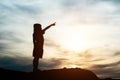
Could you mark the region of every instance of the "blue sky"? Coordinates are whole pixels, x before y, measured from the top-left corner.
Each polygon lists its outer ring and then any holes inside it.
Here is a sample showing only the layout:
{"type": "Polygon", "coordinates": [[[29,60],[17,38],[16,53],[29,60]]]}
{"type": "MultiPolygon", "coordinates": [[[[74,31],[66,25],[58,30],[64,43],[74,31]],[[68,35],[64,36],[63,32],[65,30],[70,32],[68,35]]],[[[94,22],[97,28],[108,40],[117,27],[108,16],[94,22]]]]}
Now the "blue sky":
{"type": "Polygon", "coordinates": [[[40,60],[40,63],[39,68],[42,69],[48,69],[68,67],[68,68],[73,67],[78,67],[87,69],[91,70],[97,74],[97,76],[101,77],[105,77],[120,78],[119,74],[120,74],[119,70],[120,68],[120,36],[119,38],[120,32],[120,1],[118,0],[55,0],[57,1],[49,0],[0,0],[0,28],[1,26],[0,33],[0,67],[11,69],[13,69],[23,71],[31,71],[32,69],[32,59],[33,59],[32,55],[33,45],[32,41],[33,25],[35,23],[41,23],[43,27],[43,28],[50,24],[54,22],[56,22],[56,26],[55,26],[48,30],[44,36],[45,38],[44,52],[44,56],[42,60],[40,60]]]}

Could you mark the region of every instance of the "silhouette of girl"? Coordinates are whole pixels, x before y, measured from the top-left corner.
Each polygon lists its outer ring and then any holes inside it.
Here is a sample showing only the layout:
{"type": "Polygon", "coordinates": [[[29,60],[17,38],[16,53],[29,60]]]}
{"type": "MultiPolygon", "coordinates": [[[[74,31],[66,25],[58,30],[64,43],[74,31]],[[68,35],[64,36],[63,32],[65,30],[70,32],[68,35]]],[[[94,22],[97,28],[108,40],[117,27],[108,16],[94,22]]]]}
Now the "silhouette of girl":
{"type": "Polygon", "coordinates": [[[55,26],[55,23],[52,24],[43,29],[41,28],[41,24],[36,23],[35,25],[34,23],[34,27],[33,40],[34,47],[33,50],[33,58],[34,56],[33,63],[33,72],[40,70],[38,68],[38,64],[39,58],[42,58],[43,54],[43,50],[44,40],[44,36],[43,35],[47,29],[48,29],[52,26],[55,26]]]}

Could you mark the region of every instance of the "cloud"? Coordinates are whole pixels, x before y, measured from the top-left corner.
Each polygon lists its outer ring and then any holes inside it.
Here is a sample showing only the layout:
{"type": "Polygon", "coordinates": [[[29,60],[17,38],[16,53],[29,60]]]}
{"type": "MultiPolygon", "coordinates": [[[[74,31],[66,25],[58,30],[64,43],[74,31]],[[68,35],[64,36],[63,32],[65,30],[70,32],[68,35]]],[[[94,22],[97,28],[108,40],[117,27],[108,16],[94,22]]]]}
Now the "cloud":
{"type": "Polygon", "coordinates": [[[15,57],[8,55],[10,56],[1,56],[0,59],[0,67],[8,69],[16,70],[21,71],[31,71],[32,69],[32,65],[31,64],[32,62],[29,58],[17,56],[15,57]],[[23,63],[24,61],[25,63],[26,64],[23,63]]]}
{"type": "Polygon", "coordinates": [[[93,58],[93,56],[91,50],[86,50],[86,51],[80,54],[79,53],[80,57],[83,57],[87,59],[88,58],[89,59],[93,58]]]}
{"type": "Polygon", "coordinates": [[[64,58],[53,58],[49,59],[45,59],[42,61],[40,60],[39,64],[41,65],[39,66],[41,70],[42,69],[54,69],[61,68],[63,66],[64,62],[64,61],[68,60],[64,58]]]}
{"type": "Polygon", "coordinates": [[[46,40],[45,45],[48,46],[59,47],[61,47],[54,42],[54,41],[47,38],[44,39],[46,40]]]}
{"type": "Polygon", "coordinates": [[[9,45],[4,43],[0,43],[0,54],[4,53],[6,50],[7,49],[11,47],[9,45]]]}
{"type": "Polygon", "coordinates": [[[118,0],[100,0],[103,1],[108,2],[112,2],[116,4],[119,4],[120,1],[118,0]]]}
{"type": "Polygon", "coordinates": [[[22,55],[20,54],[24,51],[21,51],[21,53],[19,52],[20,50],[18,52],[17,48],[19,48],[22,43],[27,43],[20,37],[18,37],[20,36],[15,33],[10,31],[0,31],[0,55],[2,56],[6,56],[11,55],[9,56],[22,55]],[[15,46],[16,45],[18,46],[15,46]]]}
{"type": "Polygon", "coordinates": [[[95,3],[101,1],[99,0],[100,1],[94,0],[73,0],[67,1],[69,0],[63,0],[62,3],[64,6],[69,6],[80,5],[78,4],[84,5],[86,2],[86,4],[90,4],[95,3]]]}
{"type": "Polygon", "coordinates": [[[90,49],[87,49],[89,50],[86,50],[82,52],[81,52],[76,56],[78,57],[87,63],[91,63],[89,62],[93,63],[91,62],[97,62],[105,60],[106,59],[96,57],[94,50],[90,49]]]}
{"type": "Polygon", "coordinates": [[[119,12],[120,14],[119,6],[114,4],[111,2],[109,2],[114,0],[104,0],[106,1],[102,0],[72,0],[68,1],[66,0],[62,2],[63,11],[65,14],[63,15],[70,17],[72,19],[71,22],[71,23],[75,21],[77,21],[76,23],[92,24],[90,23],[94,24],[111,24],[111,23],[115,25],[115,24],[119,24],[119,15],[120,17],[119,12]]]}
{"type": "MultiPolygon", "coordinates": [[[[22,71],[32,71],[32,59],[27,57],[23,57],[19,55],[14,56],[16,55],[12,56],[8,55],[9,56],[1,56],[0,59],[0,67],[3,68],[15,70],[22,71]]],[[[39,69],[45,70],[46,69],[56,69],[54,68],[58,69],[56,68],[61,68],[61,67],[63,63],[66,59],[62,58],[50,58],[52,59],[47,59],[39,60],[39,69]]]]}
{"type": "Polygon", "coordinates": [[[61,47],[60,45],[59,45],[54,41],[46,38],[45,41],[44,45],[47,47],[52,48],[56,50],[60,53],[64,53],[64,51],[61,47]]]}
{"type": "Polygon", "coordinates": [[[63,7],[68,7],[75,6],[76,4],[76,6],[82,3],[84,1],[82,0],[68,0],[70,1],[67,0],[63,0],[62,3],[63,7]]]}
{"type": "MultiPolygon", "coordinates": [[[[89,67],[87,67],[87,69],[92,70],[95,74],[101,78],[105,78],[109,77],[114,78],[120,78],[119,73],[120,75],[119,67],[120,69],[120,63],[118,55],[119,57],[119,51],[115,50],[112,48],[112,51],[110,48],[106,50],[109,52],[110,50],[111,54],[110,52],[109,55],[105,57],[105,55],[101,57],[100,58],[101,54],[97,55],[96,56],[95,50],[97,49],[89,49],[83,52],[79,53],[77,57],[75,58],[79,60],[77,61],[82,61],[78,63],[78,62],[76,62],[77,64],[75,65],[81,66],[85,65],[89,65],[89,67]],[[114,55],[111,55],[112,54],[114,55]]],[[[98,52],[103,53],[102,51],[97,51],[98,54],[98,52]]]]}
{"type": "Polygon", "coordinates": [[[0,1],[0,13],[1,11],[0,19],[1,17],[0,22],[1,24],[0,25],[4,27],[6,27],[6,25],[9,25],[9,27],[11,23],[13,25],[14,24],[18,24],[16,23],[22,22],[28,20],[29,21],[33,19],[33,17],[37,17],[35,16],[40,15],[43,13],[42,7],[41,9],[38,5],[32,4],[32,2],[30,1],[26,1],[26,3],[24,2],[18,1],[20,0],[14,1],[10,1],[6,0],[8,1],[0,1]],[[30,20],[27,19],[31,18],[30,19],[30,20]]]}
{"type": "Polygon", "coordinates": [[[17,34],[13,32],[9,31],[1,31],[0,34],[0,38],[1,40],[0,41],[12,42],[16,43],[14,42],[19,43],[23,42],[23,40],[19,38],[17,34]]]}
{"type": "Polygon", "coordinates": [[[113,56],[120,56],[120,51],[118,51],[115,53],[114,54],[113,56]]]}
{"type": "Polygon", "coordinates": [[[38,12],[40,12],[40,8],[37,7],[37,5],[35,6],[34,4],[30,4],[30,3],[33,3],[31,2],[30,1],[28,2],[28,1],[25,3],[25,2],[23,3],[22,2],[18,3],[18,1],[15,2],[15,1],[11,1],[6,3],[4,1],[0,3],[0,8],[3,11],[4,11],[3,14],[5,14],[4,12],[10,13],[10,12],[14,14],[16,14],[16,13],[19,14],[18,12],[20,12],[20,11],[23,12],[24,14],[28,14],[29,15],[29,14],[33,14],[34,13],[34,14],[38,12]],[[27,5],[26,3],[28,3],[27,5]],[[39,10],[39,11],[38,11],[39,10]],[[29,14],[28,14],[29,13],[29,14]]]}
{"type": "Polygon", "coordinates": [[[105,64],[95,65],[90,68],[92,70],[100,77],[104,77],[104,78],[108,77],[115,78],[120,78],[119,73],[120,73],[119,69],[120,65],[120,61],[116,61],[118,62],[108,63],[110,64],[105,64]]]}
{"type": "Polygon", "coordinates": [[[11,49],[13,47],[10,47],[14,45],[13,44],[17,43],[17,44],[25,42],[19,37],[18,38],[18,34],[17,36],[16,33],[8,31],[0,31],[0,45],[1,43],[0,48],[0,52],[2,50],[3,51],[7,51],[5,50],[10,48],[11,49]]]}
{"type": "Polygon", "coordinates": [[[16,7],[15,11],[18,11],[16,10],[23,12],[21,13],[29,15],[34,14],[34,15],[37,14],[38,12],[41,13],[42,13],[42,10],[38,8],[37,10],[37,7],[33,6],[35,5],[30,5],[18,4],[14,4],[15,9],[16,7]]]}

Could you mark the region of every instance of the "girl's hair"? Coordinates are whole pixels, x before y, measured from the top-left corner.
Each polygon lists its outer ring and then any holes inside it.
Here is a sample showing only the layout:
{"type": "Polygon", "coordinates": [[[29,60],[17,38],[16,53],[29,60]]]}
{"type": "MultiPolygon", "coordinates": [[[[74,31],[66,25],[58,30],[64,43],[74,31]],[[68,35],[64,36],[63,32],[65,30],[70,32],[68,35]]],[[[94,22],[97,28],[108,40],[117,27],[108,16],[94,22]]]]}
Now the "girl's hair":
{"type": "Polygon", "coordinates": [[[37,23],[35,24],[34,25],[34,33],[38,33],[42,30],[41,25],[42,24],[37,23]]]}

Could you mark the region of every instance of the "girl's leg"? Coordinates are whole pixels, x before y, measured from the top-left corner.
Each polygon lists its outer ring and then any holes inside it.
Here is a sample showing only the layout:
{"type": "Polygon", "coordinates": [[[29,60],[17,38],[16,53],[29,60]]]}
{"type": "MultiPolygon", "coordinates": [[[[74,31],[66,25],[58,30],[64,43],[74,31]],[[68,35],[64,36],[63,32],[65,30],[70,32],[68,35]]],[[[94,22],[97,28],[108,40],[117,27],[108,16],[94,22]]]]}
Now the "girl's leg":
{"type": "Polygon", "coordinates": [[[38,70],[38,66],[39,58],[35,57],[34,56],[33,63],[33,72],[36,72],[38,70]]]}

